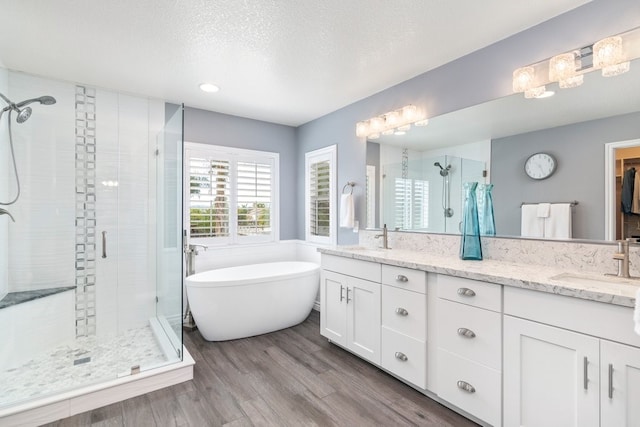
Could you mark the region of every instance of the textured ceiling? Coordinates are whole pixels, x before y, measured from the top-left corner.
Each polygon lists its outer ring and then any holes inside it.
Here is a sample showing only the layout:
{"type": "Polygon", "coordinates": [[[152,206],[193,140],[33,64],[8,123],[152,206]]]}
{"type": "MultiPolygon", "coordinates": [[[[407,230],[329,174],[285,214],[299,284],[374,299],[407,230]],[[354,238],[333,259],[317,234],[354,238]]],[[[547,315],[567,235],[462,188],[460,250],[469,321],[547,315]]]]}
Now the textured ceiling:
{"type": "Polygon", "coordinates": [[[0,61],[5,67],[48,77],[94,85],[120,91],[160,98],[194,107],[289,125],[302,124],[530,27],[587,2],[583,0],[530,1],[526,0],[147,0],[0,0],[0,61]],[[217,94],[204,94],[197,85],[206,80],[222,87],[217,94]]]}

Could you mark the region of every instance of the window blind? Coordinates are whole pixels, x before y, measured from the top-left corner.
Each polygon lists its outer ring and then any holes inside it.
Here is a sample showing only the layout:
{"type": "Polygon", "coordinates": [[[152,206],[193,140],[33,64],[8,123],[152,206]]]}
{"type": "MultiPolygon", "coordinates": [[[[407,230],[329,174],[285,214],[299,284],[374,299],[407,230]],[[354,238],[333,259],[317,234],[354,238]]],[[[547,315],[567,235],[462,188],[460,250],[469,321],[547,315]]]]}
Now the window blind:
{"type": "Polygon", "coordinates": [[[267,235],[271,233],[272,183],[272,165],[263,163],[239,161],[237,164],[237,203],[236,207],[237,213],[237,232],[239,236],[260,235],[267,235]]]}
{"type": "Polygon", "coordinates": [[[326,237],[330,236],[330,199],[331,193],[330,189],[331,177],[330,163],[327,159],[326,161],[315,162],[310,165],[309,207],[310,234],[314,236],[321,236],[326,237]]]}
{"type": "Polygon", "coordinates": [[[190,229],[192,237],[229,237],[230,197],[230,161],[199,157],[190,157],[189,162],[190,179],[189,184],[190,194],[189,201],[190,229]]]}

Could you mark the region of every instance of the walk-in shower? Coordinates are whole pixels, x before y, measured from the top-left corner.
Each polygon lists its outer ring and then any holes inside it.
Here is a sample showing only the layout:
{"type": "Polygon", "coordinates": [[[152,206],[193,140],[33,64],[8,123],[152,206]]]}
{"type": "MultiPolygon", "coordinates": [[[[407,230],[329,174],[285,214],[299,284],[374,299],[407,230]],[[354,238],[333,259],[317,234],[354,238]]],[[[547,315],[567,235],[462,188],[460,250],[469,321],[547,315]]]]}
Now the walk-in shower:
{"type": "Polygon", "coordinates": [[[46,398],[49,403],[85,388],[152,375],[182,360],[182,211],[182,107],[165,105],[164,101],[133,96],[77,84],[65,83],[0,68],[0,276],[0,426],[7,414],[46,398]]]}
{"type": "Polygon", "coordinates": [[[418,231],[448,233],[459,233],[463,198],[462,183],[469,181],[484,182],[485,162],[449,155],[432,156],[427,153],[402,151],[402,162],[394,162],[381,158],[382,180],[380,199],[381,224],[386,223],[389,228],[418,231]]]}

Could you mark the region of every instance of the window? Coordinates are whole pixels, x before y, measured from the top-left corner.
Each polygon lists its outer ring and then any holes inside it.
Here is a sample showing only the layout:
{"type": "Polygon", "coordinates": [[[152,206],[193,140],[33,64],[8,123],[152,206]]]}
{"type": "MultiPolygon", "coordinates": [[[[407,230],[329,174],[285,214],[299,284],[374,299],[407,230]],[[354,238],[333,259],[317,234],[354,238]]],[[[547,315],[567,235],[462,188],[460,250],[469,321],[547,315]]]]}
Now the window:
{"type": "Polygon", "coordinates": [[[395,226],[401,229],[405,229],[428,228],[429,222],[429,181],[408,178],[406,179],[395,177],[395,226]]]}
{"type": "Polygon", "coordinates": [[[264,152],[192,143],[186,143],[185,168],[185,199],[187,206],[190,237],[205,239],[210,244],[225,244],[263,242],[277,240],[278,206],[277,190],[279,157],[277,153],[264,152]]]}
{"type": "Polygon", "coordinates": [[[336,197],[335,193],[336,159],[336,145],[309,152],[305,154],[305,218],[306,240],[317,243],[336,244],[336,197]]]}

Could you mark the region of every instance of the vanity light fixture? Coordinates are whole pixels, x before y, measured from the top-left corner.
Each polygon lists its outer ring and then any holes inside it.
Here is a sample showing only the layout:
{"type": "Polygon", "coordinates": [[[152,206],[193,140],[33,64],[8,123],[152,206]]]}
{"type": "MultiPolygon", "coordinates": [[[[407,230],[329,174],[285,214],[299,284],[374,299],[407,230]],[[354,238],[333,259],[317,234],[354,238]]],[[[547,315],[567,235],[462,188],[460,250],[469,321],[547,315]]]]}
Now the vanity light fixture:
{"type": "Polygon", "coordinates": [[[552,57],[549,62],[549,81],[558,82],[560,88],[571,88],[579,86],[584,82],[584,75],[576,73],[581,66],[581,62],[579,58],[579,52],[569,52],[552,57]]]}
{"type": "Polygon", "coordinates": [[[602,70],[602,75],[606,77],[620,75],[630,70],[630,59],[640,58],[640,27],[621,34],[605,38],[593,44],[569,52],[558,54],[547,60],[516,69],[512,77],[513,91],[524,93],[525,98],[533,98],[546,97],[545,84],[557,82],[561,89],[577,87],[584,82],[584,74],[596,70],[602,70]]]}
{"type": "Polygon", "coordinates": [[[606,77],[615,76],[629,71],[630,67],[630,62],[626,58],[622,42],[622,37],[618,36],[614,36],[601,40],[593,45],[593,67],[602,70],[602,75],[606,77]]]}
{"type": "Polygon", "coordinates": [[[410,129],[412,124],[419,126],[424,126],[428,124],[428,120],[423,113],[414,105],[410,104],[396,110],[390,111],[382,115],[371,118],[367,120],[361,121],[356,124],[356,133],[357,137],[366,137],[370,139],[376,139],[383,135],[401,135],[410,129]]]}
{"type": "Polygon", "coordinates": [[[211,83],[205,83],[207,82],[200,84],[199,87],[202,91],[209,93],[214,93],[219,91],[219,87],[218,86],[211,83]]]}

